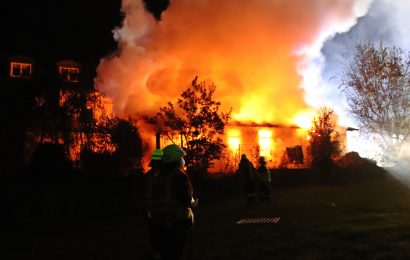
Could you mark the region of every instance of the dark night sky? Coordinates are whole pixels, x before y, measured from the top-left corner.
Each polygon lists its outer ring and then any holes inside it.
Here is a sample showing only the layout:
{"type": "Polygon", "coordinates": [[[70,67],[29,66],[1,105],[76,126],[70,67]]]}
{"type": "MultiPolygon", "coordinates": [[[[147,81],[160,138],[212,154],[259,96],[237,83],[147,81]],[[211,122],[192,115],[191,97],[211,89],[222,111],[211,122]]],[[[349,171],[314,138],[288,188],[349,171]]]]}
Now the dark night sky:
{"type": "MultiPolygon", "coordinates": [[[[2,35],[0,51],[8,55],[22,55],[62,59],[72,59],[96,65],[100,58],[115,51],[117,47],[111,32],[115,27],[121,25],[122,17],[121,10],[121,0],[50,0],[30,1],[25,0],[21,1],[13,1],[2,7],[1,15],[2,35]]],[[[146,7],[158,18],[161,9],[167,8],[168,0],[146,0],[146,7]]]]}

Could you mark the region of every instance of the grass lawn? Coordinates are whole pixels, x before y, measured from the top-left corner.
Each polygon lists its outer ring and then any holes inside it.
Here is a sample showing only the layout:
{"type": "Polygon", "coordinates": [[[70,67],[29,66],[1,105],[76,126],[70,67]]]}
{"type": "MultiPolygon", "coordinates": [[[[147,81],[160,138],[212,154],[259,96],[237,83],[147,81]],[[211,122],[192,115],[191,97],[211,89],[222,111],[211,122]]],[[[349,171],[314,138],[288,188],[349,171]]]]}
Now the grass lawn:
{"type": "MultiPolygon", "coordinates": [[[[324,183],[282,187],[274,188],[272,202],[247,205],[242,197],[232,197],[217,201],[204,202],[196,209],[195,240],[196,260],[211,259],[387,259],[410,259],[410,189],[387,173],[378,177],[350,179],[342,181],[337,179],[324,183]],[[242,218],[281,217],[277,224],[235,224],[242,218]]],[[[132,215],[80,220],[68,223],[39,223],[29,228],[21,227],[6,233],[9,242],[6,252],[8,257],[28,259],[147,259],[149,252],[146,229],[140,215],[132,215]]]]}

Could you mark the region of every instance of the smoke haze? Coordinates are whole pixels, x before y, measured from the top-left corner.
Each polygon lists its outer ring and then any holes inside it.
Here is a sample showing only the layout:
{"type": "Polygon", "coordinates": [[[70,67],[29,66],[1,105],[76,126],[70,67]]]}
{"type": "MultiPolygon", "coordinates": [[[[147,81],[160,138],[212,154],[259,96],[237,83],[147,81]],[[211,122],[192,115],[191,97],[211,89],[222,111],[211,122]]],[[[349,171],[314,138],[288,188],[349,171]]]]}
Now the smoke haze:
{"type": "Polygon", "coordinates": [[[316,72],[316,76],[309,75],[315,78],[316,82],[312,88],[321,95],[307,97],[309,105],[315,103],[319,98],[334,108],[341,117],[344,125],[357,125],[347,114],[347,108],[342,95],[338,90],[339,80],[340,76],[344,69],[345,57],[351,55],[356,43],[363,41],[371,41],[378,44],[382,41],[384,45],[400,47],[408,51],[410,46],[410,27],[406,26],[410,21],[408,14],[410,7],[410,2],[406,0],[375,0],[369,9],[366,15],[358,19],[358,23],[344,33],[338,33],[333,37],[324,42],[321,52],[320,58],[316,59],[317,63],[311,62],[311,68],[319,68],[316,72]]]}
{"type": "Polygon", "coordinates": [[[173,0],[163,13],[160,21],[155,20],[150,13],[145,11],[142,0],[123,0],[122,9],[124,16],[123,26],[114,30],[114,36],[118,43],[118,52],[101,60],[98,70],[98,88],[112,98],[116,114],[123,117],[130,115],[149,115],[156,112],[169,101],[174,101],[197,75],[201,81],[217,85],[216,99],[222,102],[223,110],[233,109],[233,119],[240,121],[265,122],[287,124],[299,113],[314,107],[323,105],[323,97],[329,98],[316,84],[324,81],[319,78],[327,73],[322,69],[328,61],[321,50],[332,52],[332,44],[329,40],[339,33],[347,32],[356,24],[358,17],[365,15],[372,1],[368,0],[292,0],[257,0],[249,1],[227,0],[173,0]]]}

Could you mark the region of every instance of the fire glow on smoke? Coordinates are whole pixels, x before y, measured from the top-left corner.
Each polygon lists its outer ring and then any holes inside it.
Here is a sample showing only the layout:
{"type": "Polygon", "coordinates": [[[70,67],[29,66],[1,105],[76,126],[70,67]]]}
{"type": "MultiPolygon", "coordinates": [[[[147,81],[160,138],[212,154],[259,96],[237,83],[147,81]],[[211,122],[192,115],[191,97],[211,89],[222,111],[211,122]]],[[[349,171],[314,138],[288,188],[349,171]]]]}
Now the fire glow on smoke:
{"type": "MultiPolygon", "coordinates": [[[[347,30],[356,23],[357,18],[365,13],[372,0],[256,0],[250,1],[228,0],[173,0],[163,13],[160,21],[155,20],[152,15],[145,10],[142,0],[122,0],[122,9],[124,16],[123,26],[114,30],[114,36],[118,43],[118,52],[102,60],[98,68],[98,88],[113,100],[113,108],[116,114],[122,117],[130,115],[153,115],[169,101],[174,102],[196,75],[202,81],[216,84],[216,99],[222,103],[222,111],[232,110],[233,120],[240,122],[271,123],[306,127],[306,117],[314,110],[305,100],[307,94],[302,86],[315,83],[306,81],[310,61],[320,55],[320,49],[324,41],[338,32],[347,30]]],[[[259,143],[262,155],[274,144],[272,135],[261,128],[259,136],[259,143]]],[[[231,149],[238,150],[242,134],[232,131],[227,140],[231,149]]]]}

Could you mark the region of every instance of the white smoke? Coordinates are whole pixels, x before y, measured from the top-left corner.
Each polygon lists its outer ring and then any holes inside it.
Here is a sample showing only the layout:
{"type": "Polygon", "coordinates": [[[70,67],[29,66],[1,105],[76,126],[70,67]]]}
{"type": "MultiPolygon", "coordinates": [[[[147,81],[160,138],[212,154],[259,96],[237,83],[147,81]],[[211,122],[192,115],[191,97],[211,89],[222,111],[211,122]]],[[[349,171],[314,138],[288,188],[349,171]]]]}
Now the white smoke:
{"type": "MultiPolygon", "coordinates": [[[[352,26],[347,30],[341,31],[324,41],[321,47],[319,55],[311,59],[308,67],[305,76],[304,86],[315,90],[315,95],[308,96],[307,100],[309,104],[325,103],[336,110],[342,120],[341,124],[348,126],[355,126],[356,124],[350,117],[347,112],[347,108],[343,97],[338,88],[340,76],[344,68],[344,55],[351,55],[356,43],[363,41],[371,41],[378,43],[381,41],[387,45],[400,47],[409,50],[410,44],[410,29],[407,25],[410,21],[410,16],[407,14],[410,9],[410,1],[404,0],[374,0],[365,16],[358,19],[357,23],[352,26]],[[316,82],[316,84],[310,84],[310,82],[316,82]],[[312,85],[316,87],[308,87],[312,85]]],[[[308,91],[309,94],[314,91],[308,91]]]]}
{"type": "Polygon", "coordinates": [[[251,120],[263,122],[288,124],[288,120],[304,109],[315,108],[326,105],[334,109],[340,119],[340,124],[354,127],[355,123],[347,114],[344,100],[338,88],[338,77],[343,69],[343,51],[352,49],[355,43],[361,40],[383,41],[400,46],[408,46],[410,42],[407,12],[410,1],[366,0],[173,0],[162,15],[161,21],[156,21],[152,15],[146,11],[142,0],[122,0],[123,25],[113,32],[118,44],[118,52],[102,59],[98,68],[98,88],[112,99],[115,113],[123,118],[132,115],[153,115],[169,101],[174,101],[196,75],[202,80],[215,83],[217,87],[216,98],[222,102],[224,108],[232,108],[237,120],[251,120]]]}
{"type": "MultiPolygon", "coordinates": [[[[340,83],[339,80],[344,68],[345,56],[352,55],[352,51],[357,43],[364,41],[371,41],[377,44],[382,41],[384,45],[400,47],[408,51],[410,50],[410,28],[408,25],[410,21],[408,14],[410,10],[410,1],[406,0],[374,0],[367,12],[363,17],[359,18],[356,24],[347,30],[338,33],[324,41],[320,51],[320,55],[310,61],[305,78],[304,84],[308,85],[309,82],[316,82],[315,87],[316,95],[307,97],[309,104],[321,103],[325,103],[334,109],[340,116],[342,125],[356,127],[358,124],[350,116],[347,111],[348,109],[345,100],[338,87],[340,83]]],[[[355,140],[351,140],[352,147],[349,150],[354,150],[359,152],[361,156],[371,158],[379,162],[379,156],[384,153],[377,148],[377,144],[373,143],[374,135],[368,135],[363,131],[355,140]]]]}
{"type": "MultiPolygon", "coordinates": [[[[340,35],[349,34],[354,26],[357,26],[359,18],[367,14],[370,6],[373,2],[373,0],[356,1],[352,7],[354,15],[350,16],[349,19],[344,19],[343,22],[336,21],[327,25],[321,32],[313,45],[309,46],[309,49],[302,50],[302,54],[306,57],[305,62],[300,65],[300,72],[303,77],[302,87],[306,90],[306,99],[309,105],[316,107],[327,106],[333,108],[339,116],[339,124],[344,125],[349,125],[353,124],[346,114],[341,108],[340,103],[341,97],[337,87],[333,83],[328,81],[336,74],[326,78],[329,75],[324,75],[323,72],[326,71],[327,63],[329,57],[324,52],[325,45],[334,40],[336,35],[340,35]]],[[[340,55],[343,50],[346,49],[346,46],[338,45],[333,49],[331,51],[330,56],[336,55],[340,55]]]]}

